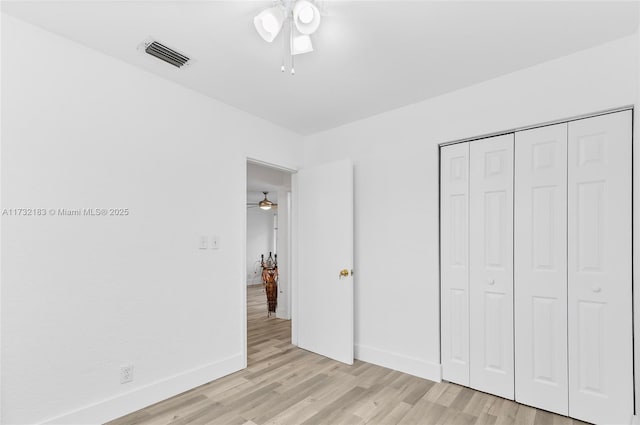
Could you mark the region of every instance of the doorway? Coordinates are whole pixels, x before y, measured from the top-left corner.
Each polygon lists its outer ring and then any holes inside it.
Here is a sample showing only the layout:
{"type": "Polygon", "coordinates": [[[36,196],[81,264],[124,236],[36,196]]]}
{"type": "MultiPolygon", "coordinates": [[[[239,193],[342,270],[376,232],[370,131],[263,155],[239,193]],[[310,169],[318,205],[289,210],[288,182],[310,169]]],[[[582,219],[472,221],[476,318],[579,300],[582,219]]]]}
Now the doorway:
{"type": "Polygon", "coordinates": [[[269,353],[277,354],[279,347],[287,347],[291,341],[291,172],[277,167],[248,160],[246,180],[246,237],[245,254],[246,306],[247,332],[247,365],[269,353]]]}

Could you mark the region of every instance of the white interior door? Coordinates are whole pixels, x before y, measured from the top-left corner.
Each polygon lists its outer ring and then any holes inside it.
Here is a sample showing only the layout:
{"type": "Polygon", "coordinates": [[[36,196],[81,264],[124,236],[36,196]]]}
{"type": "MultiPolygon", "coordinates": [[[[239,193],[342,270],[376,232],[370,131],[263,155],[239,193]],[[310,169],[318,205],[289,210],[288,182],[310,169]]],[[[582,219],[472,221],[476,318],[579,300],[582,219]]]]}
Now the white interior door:
{"type": "Polygon", "coordinates": [[[296,176],[297,195],[298,257],[297,308],[297,334],[299,347],[348,364],[353,364],[354,342],[354,309],[352,268],[353,264],[353,169],[350,160],[343,160],[300,170],[296,176]],[[340,276],[342,270],[348,270],[348,276],[340,276]]]}
{"type": "Polygon", "coordinates": [[[632,159],[631,142],[631,110],[576,121],[569,123],[568,156],[568,250],[569,402],[569,416],[595,423],[629,423],[633,410],[632,315],[632,273],[631,172],[632,159]]]}
{"type": "Polygon", "coordinates": [[[565,415],[568,414],[567,325],[567,123],[515,133],[515,209],[514,283],[515,321],[515,397],[516,401],[565,415]]]}
{"type": "Polygon", "coordinates": [[[442,360],[443,379],[463,385],[469,386],[469,244],[469,142],[441,147],[441,198],[440,202],[441,210],[440,218],[441,222],[441,314],[442,360]]]}
{"type": "Polygon", "coordinates": [[[513,134],[483,139],[470,144],[470,232],[470,357],[470,386],[479,390],[512,399],[514,395],[513,297],[513,134]]]}

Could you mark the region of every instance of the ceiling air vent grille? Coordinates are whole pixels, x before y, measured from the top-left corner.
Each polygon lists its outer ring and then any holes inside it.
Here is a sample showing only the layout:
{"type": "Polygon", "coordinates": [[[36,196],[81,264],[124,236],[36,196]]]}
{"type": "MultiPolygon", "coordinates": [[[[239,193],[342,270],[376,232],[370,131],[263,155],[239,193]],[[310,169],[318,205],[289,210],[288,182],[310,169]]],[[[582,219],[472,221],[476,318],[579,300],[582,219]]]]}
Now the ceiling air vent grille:
{"type": "Polygon", "coordinates": [[[179,68],[186,64],[190,59],[190,58],[172,49],[171,49],[156,41],[154,41],[146,45],[145,52],[170,64],[175,66],[179,68]]]}

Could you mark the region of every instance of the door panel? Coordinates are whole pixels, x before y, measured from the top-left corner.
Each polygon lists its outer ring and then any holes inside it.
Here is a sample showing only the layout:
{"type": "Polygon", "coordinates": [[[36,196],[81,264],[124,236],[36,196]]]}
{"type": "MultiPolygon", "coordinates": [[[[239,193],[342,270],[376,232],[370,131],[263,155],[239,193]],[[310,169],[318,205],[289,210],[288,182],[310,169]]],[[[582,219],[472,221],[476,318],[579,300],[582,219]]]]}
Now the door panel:
{"type": "Polygon", "coordinates": [[[632,361],[631,204],[631,110],[576,121],[569,123],[568,166],[568,254],[569,415],[573,417],[595,423],[628,423],[633,413],[633,365],[632,361]]]}
{"type": "Polygon", "coordinates": [[[468,240],[469,219],[468,210],[469,175],[469,143],[462,143],[441,148],[441,299],[442,357],[443,379],[463,385],[469,385],[469,304],[468,281],[469,277],[468,258],[469,251],[468,240]]]}
{"type": "Polygon", "coordinates": [[[470,304],[470,386],[477,389],[504,397],[514,399],[513,326],[513,134],[484,139],[470,143],[470,211],[474,211],[470,216],[470,277],[469,282],[470,304]]]}
{"type": "Polygon", "coordinates": [[[567,326],[567,123],[515,133],[515,279],[514,284],[515,298],[515,397],[516,401],[565,415],[568,411],[567,326]]]}
{"type": "Polygon", "coordinates": [[[344,160],[300,170],[296,176],[298,195],[298,246],[297,325],[298,345],[302,348],[348,364],[353,364],[354,336],[353,332],[354,318],[353,276],[339,276],[342,269],[353,269],[353,168],[350,161],[344,160]]]}

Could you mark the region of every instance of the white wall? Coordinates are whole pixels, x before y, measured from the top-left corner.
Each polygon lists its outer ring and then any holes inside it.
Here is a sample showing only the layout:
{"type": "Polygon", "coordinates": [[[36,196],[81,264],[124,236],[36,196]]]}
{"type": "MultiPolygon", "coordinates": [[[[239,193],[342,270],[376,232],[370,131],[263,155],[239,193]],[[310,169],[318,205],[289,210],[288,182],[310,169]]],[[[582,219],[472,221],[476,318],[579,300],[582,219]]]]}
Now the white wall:
{"type": "Polygon", "coordinates": [[[305,138],[305,166],[346,157],[353,158],[355,170],[355,224],[356,356],[363,360],[433,379],[440,379],[438,225],[438,143],[634,104],[638,97],[638,39],[632,36],[435,98],[305,138]]]}
{"type": "Polygon", "coordinates": [[[291,176],[289,176],[289,180],[287,188],[278,189],[278,210],[277,225],[278,229],[277,234],[278,270],[278,299],[276,313],[276,317],[289,320],[291,317],[291,292],[290,287],[291,265],[290,246],[291,248],[291,235],[290,228],[291,224],[290,209],[290,185],[291,176]]]}
{"type": "Polygon", "coordinates": [[[249,208],[247,211],[247,258],[246,262],[247,268],[247,275],[246,280],[248,285],[258,284],[262,282],[261,276],[260,259],[263,254],[267,260],[270,251],[273,251],[274,242],[273,238],[274,230],[274,211],[265,211],[258,208],[249,208]]]}
{"type": "Polygon", "coordinates": [[[2,217],[2,329],[2,424],[35,423],[58,417],[56,423],[100,423],[244,367],[245,322],[241,315],[245,276],[243,258],[246,185],[246,156],[297,168],[301,154],[299,136],[140,70],[2,14],[2,208],[130,208],[129,217],[2,217]],[[200,235],[219,235],[220,250],[198,250],[200,235]],[[134,363],[134,382],[120,385],[120,366],[134,363]]]}

